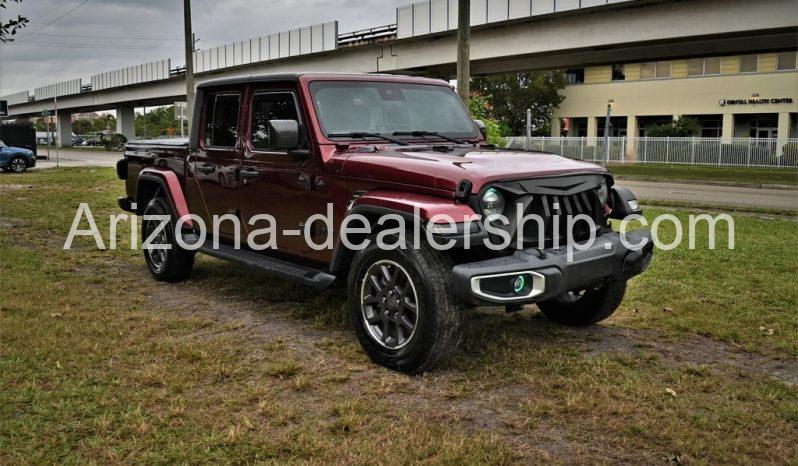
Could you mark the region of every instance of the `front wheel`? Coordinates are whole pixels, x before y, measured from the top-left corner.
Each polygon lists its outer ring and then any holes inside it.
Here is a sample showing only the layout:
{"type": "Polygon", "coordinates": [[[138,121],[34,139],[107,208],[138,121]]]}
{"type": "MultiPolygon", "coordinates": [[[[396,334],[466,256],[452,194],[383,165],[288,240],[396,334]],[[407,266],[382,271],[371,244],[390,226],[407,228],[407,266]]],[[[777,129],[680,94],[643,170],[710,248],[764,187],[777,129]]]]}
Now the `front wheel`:
{"type": "MultiPolygon", "coordinates": [[[[453,354],[460,342],[463,317],[463,306],[455,298],[450,288],[452,263],[448,257],[423,244],[419,249],[408,249],[382,250],[372,241],[371,245],[357,254],[350,270],[348,282],[348,298],[350,315],[357,336],[364,350],[373,361],[391,369],[410,374],[415,374],[427,371],[441,364],[453,354]]],[[[413,244],[411,237],[406,244],[413,244]]]]}
{"type": "Polygon", "coordinates": [[[10,160],[8,164],[7,171],[14,173],[22,173],[26,171],[28,167],[28,165],[24,158],[20,157],[15,157],[10,160]]]}
{"type": "Polygon", "coordinates": [[[547,318],[564,325],[579,327],[593,325],[611,316],[619,306],[625,294],[627,282],[623,280],[608,281],[600,286],[590,288],[585,290],[571,291],[549,301],[538,303],[538,307],[547,318]]]}

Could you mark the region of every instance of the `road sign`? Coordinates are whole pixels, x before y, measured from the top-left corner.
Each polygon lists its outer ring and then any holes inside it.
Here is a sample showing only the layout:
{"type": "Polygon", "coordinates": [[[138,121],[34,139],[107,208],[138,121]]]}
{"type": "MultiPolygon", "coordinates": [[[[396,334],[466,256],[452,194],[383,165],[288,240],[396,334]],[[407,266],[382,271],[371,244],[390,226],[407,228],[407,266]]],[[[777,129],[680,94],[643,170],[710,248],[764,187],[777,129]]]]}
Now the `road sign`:
{"type": "Polygon", "coordinates": [[[46,117],[50,116],[50,112],[48,111],[42,111],[41,114],[42,116],[46,117]]]}
{"type": "Polygon", "coordinates": [[[8,106],[7,101],[3,100],[0,100],[0,116],[8,116],[8,106]]]}

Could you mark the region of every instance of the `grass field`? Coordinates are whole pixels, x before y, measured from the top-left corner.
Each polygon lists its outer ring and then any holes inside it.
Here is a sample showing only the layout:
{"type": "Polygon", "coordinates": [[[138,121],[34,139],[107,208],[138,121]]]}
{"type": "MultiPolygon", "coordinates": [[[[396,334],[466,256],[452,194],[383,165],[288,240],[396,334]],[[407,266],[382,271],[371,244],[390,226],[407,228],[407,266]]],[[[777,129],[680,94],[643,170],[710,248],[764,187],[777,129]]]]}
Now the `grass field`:
{"type": "MultiPolygon", "coordinates": [[[[345,316],[344,297],[338,292],[318,293],[206,257],[199,257],[192,280],[181,284],[159,284],[150,279],[139,252],[127,249],[100,251],[85,237],[70,251],[61,250],[79,202],[89,203],[107,240],[108,215],[119,213],[114,201],[123,188],[110,169],[66,169],[0,177],[0,463],[242,462],[384,464],[618,463],[793,464],[798,462],[798,294],[797,222],[735,215],[736,250],[698,248],[658,252],[650,271],[633,281],[620,311],[598,327],[578,331],[547,323],[533,306],[521,314],[507,315],[501,310],[472,310],[462,349],[447,368],[419,377],[406,377],[372,365],[361,352],[345,316]]],[[[666,242],[675,232],[666,223],[661,235],[666,242]]]]}
{"type": "Polygon", "coordinates": [[[632,179],[659,181],[668,180],[689,180],[736,183],[757,185],[768,184],[798,186],[798,170],[793,169],[739,168],[677,165],[642,164],[636,165],[629,164],[625,165],[610,165],[610,171],[617,176],[632,179]]]}

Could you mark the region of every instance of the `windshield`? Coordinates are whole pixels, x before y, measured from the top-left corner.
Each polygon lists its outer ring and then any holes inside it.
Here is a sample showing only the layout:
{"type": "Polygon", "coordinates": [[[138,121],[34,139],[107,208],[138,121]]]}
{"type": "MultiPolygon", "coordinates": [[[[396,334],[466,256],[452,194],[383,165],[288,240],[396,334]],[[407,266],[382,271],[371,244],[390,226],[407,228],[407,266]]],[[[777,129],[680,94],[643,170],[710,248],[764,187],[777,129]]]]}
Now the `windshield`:
{"type": "Polygon", "coordinates": [[[416,131],[435,132],[451,137],[465,139],[478,137],[474,123],[457,95],[451,88],[444,86],[402,83],[380,82],[354,82],[323,81],[312,83],[310,87],[315,108],[322,130],[328,137],[332,134],[342,135],[354,133],[369,133],[384,135],[416,131]]]}
{"type": "Polygon", "coordinates": [[[1,139],[0,142],[0,148],[7,147],[7,146],[1,139]]]}

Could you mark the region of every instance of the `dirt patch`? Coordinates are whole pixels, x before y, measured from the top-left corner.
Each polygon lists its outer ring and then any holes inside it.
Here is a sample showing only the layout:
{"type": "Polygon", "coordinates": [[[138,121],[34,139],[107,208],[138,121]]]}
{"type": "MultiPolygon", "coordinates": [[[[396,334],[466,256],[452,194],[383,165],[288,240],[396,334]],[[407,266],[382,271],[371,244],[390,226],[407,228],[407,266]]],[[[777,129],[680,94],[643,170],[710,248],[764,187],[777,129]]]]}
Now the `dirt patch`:
{"type": "Polygon", "coordinates": [[[798,360],[787,357],[770,357],[745,351],[726,343],[716,341],[703,336],[687,334],[683,338],[676,340],[663,339],[661,335],[654,331],[605,326],[599,326],[579,331],[588,340],[579,344],[586,357],[614,353],[633,355],[641,351],[657,356],[668,365],[675,366],[697,365],[702,366],[724,366],[751,373],[762,374],[776,378],[791,386],[798,385],[798,360]]]}
{"type": "Polygon", "coordinates": [[[35,186],[31,185],[11,184],[0,184],[0,191],[15,191],[20,190],[35,189],[35,186]]]}

